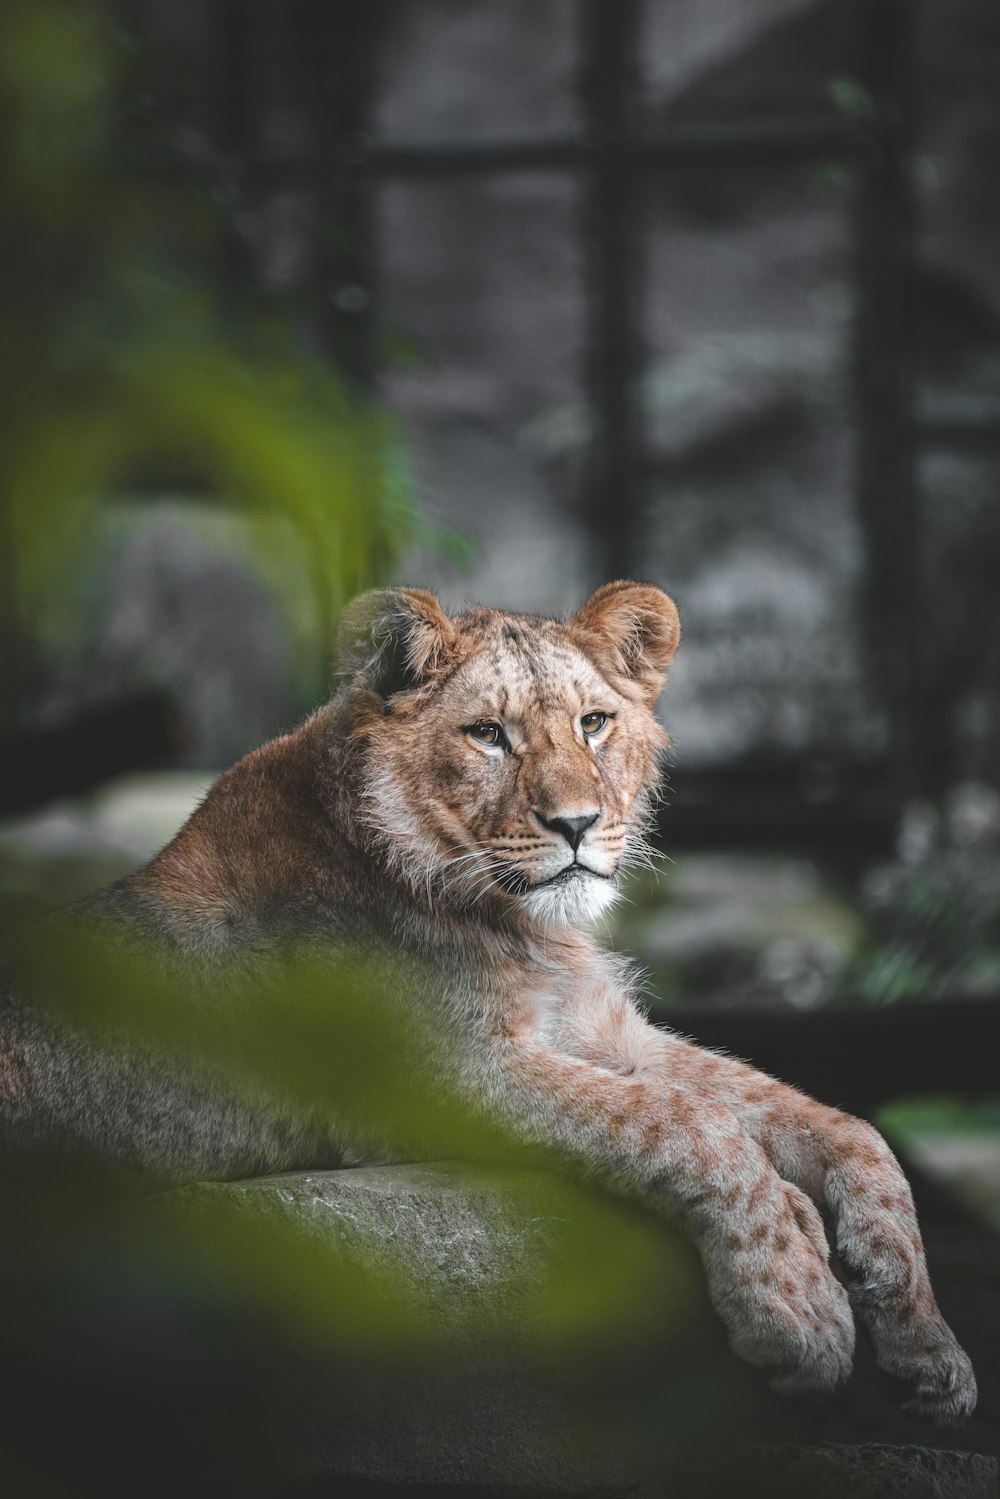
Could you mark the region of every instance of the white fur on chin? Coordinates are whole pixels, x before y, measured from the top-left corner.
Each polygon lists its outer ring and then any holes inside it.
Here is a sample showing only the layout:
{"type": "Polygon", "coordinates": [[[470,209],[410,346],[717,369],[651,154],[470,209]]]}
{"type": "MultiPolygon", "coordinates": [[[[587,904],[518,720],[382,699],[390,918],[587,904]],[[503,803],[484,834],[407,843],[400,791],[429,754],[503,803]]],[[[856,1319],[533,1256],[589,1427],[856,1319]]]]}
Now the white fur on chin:
{"type": "Polygon", "coordinates": [[[570,926],[586,925],[600,917],[618,899],[618,891],[610,880],[583,873],[574,879],[537,887],[527,892],[522,898],[525,908],[531,917],[547,924],[570,926]]]}

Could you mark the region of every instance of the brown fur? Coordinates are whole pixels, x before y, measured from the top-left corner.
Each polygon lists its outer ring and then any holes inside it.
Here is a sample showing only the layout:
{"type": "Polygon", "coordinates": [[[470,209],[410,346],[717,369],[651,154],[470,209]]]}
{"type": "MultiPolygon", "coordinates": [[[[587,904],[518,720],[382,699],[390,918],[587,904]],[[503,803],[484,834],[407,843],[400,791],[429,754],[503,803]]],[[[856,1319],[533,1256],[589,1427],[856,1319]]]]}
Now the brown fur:
{"type": "MultiPolygon", "coordinates": [[[[871,1333],[880,1363],[914,1385],[913,1408],[948,1420],[966,1415],[976,1401],[973,1370],[935,1308],[908,1186],[884,1142],[870,1126],[826,1107],[732,1059],[704,1052],[644,1019],[627,965],[595,944],[588,926],[611,900],[620,869],[644,856],[643,827],[667,738],[651,712],[680,637],[676,609],[655,587],[609,583],[566,623],[477,609],[449,619],[432,595],[412,589],[365,595],[346,611],[339,642],[340,691],[299,730],[260,748],[222,777],[177,837],[150,865],[94,905],[94,915],[149,943],[186,973],[220,977],[291,941],[319,942],[332,960],[352,946],[429,962],[432,979],[413,977],[407,1003],[439,1042],[435,1063],[444,1082],[527,1141],[542,1144],[683,1224],[700,1248],[712,1295],[736,1351],[790,1390],[830,1389],[850,1372],[854,1335],[852,1307],[871,1333]],[[821,1209],[831,1224],[850,1290],[832,1275],[821,1209]]],[[[223,1100],[184,1077],[165,1077],[140,1057],[102,1057],[66,1036],[71,1065],[42,1063],[57,1051],[14,1005],[0,1056],[0,1104],[20,1135],[84,1139],[110,1154],[176,1178],[362,1160],[371,1148],[333,1121],[303,1122],[223,1100]]]]}

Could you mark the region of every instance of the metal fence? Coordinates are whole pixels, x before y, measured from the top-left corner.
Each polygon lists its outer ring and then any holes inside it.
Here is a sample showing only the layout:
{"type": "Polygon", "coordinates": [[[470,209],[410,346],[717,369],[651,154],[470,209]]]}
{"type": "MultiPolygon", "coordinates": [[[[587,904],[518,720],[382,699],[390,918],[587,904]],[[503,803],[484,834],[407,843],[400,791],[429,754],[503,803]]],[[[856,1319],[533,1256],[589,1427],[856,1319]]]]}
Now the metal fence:
{"type": "MultiPolygon", "coordinates": [[[[212,74],[216,80],[217,144],[252,197],[277,182],[307,184],[336,235],[325,233],[313,259],[314,320],[326,347],[361,382],[378,381],[372,310],[377,304],[379,273],[372,202],[380,184],[395,179],[483,178],[540,169],[575,175],[584,207],[577,224],[586,276],[585,384],[596,422],[581,504],[603,577],[640,571],[639,524],[644,492],[644,440],[635,388],[643,360],[639,295],[643,258],[642,195],[652,179],[683,169],[707,173],[741,164],[779,168],[790,161],[843,162],[853,167],[853,405],[856,504],[865,552],[862,597],[867,674],[886,708],[890,745],[878,792],[880,839],[898,807],[921,786],[927,771],[914,634],[916,428],[912,395],[912,209],[909,175],[911,0],[875,0],[847,6],[852,68],[868,103],[861,112],[830,108],[797,118],[678,122],[665,131],[648,128],[635,104],[641,13],[640,0],[576,0],[580,64],[577,83],[582,129],[563,135],[514,142],[414,145],[379,138],[373,129],[375,78],[383,22],[379,0],[288,0],[276,10],[286,34],[309,124],[308,145],[292,150],[262,151],[253,128],[258,85],[251,36],[260,8],[249,0],[216,0],[212,13],[212,74]],[[349,287],[350,295],[330,296],[330,287],[349,287]]],[[[245,245],[233,229],[226,239],[226,276],[232,285],[247,274],[245,245]]],[[[823,817],[847,839],[861,824],[846,803],[827,806],[823,817]]]]}

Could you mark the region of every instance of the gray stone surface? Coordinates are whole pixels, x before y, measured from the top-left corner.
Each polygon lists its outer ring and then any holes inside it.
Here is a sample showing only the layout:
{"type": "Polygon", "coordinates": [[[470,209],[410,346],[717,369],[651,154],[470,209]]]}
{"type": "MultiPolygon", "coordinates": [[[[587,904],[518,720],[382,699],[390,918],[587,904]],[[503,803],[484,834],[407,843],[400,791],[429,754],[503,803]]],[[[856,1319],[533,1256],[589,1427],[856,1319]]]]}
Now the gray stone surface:
{"type": "Polygon", "coordinates": [[[49,669],[54,678],[40,709],[45,720],[57,724],[90,705],[153,687],[167,693],[177,708],[185,765],[224,767],[294,722],[319,688],[318,664],[329,648],[325,640],[318,650],[303,543],[272,514],[264,532],[249,513],[239,514],[219,504],[164,497],[134,505],[106,505],[77,569],[78,586],[59,625],[60,648],[49,669]],[[304,661],[308,686],[300,680],[304,661]]]}
{"type": "Polygon", "coordinates": [[[0,902],[23,905],[26,912],[71,902],[133,872],[156,854],[178,831],[212,784],[214,772],[158,771],[118,777],[82,797],[60,799],[39,810],[0,820],[0,902]]]}
{"type": "Polygon", "coordinates": [[[775,1479],[775,1492],[779,1495],[809,1495],[811,1499],[996,1499],[998,1480],[997,1459],[976,1454],[919,1447],[899,1447],[874,1444],[846,1445],[800,1448],[789,1447],[758,1450],[749,1461],[749,1471],[775,1479]]]}
{"type": "Polygon", "coordinates": [[[387,1307],[402,1294],[423,1332],[361,1354],[331,1345],[312,1357],[294,1422],[298,1472],[303,1475],[337,1475],[403,1483],[477,1484],[500,1490],[706,1499],[713,1494],[828,1495],[859,1499],[994,1499],[996,1460],[958,1452],[883,1446],[761,1447],[761,1400],[755,1383],[724,1351],[687,1247],[643,1219],[608,1219],[599,1235],[586,1198],[543,1173],[473,1173],[454,1165],[424,1164],[282,1175],[235,1183],[198,1185],[130,1206],[132,1218],[203,1224],[226,1208],[241,1222],[282,1223],[335,1266],[360,1265],[385,1278],[387,1307]],[[624,1227],[655,1246],[641,1291],[650,1301],[630,1314],[611,1273],[605,1293],[616,1314],[602,1322],[578,1307],[567,1323],[559,1298],[574,1261],[560,1258],[591,1233],[595,1267],[615,1248],[613,1234],[624,1227]]]}
{"type": "Polygon", "coordinates": [[[244,1182],[194,1186],[132,1209],[144,1215],[166,1209],[202,1222],[221,1208],[285,1223],[330,1259],[330,1275],[346,1263],[383,1275],[389,1319],[399,1309],[401,1325],[397,1343],[376,1330],[374,1359],[331,1341],[309,1376],[309,1394],[294,1420],[301,1473],[357,1475],[380,1480],[509,1485],[582,1493],[593,1489],[629,1491],[704,1436],[714,1403],[728,1394],[749,1429],[750,1397],[745,1374],[725,1352],[706,1305],[691,1252],[656,1226],[652,1262],[641,1254],[624,1274],[642,1278],[645,1304],[636,1305],[632,1286],[614,1287],[614,1236],[628,1221],[591,1215],[589,1200],[546,1175],[531,1173],[472,1174],[454,1166],[433,1164],[280,1175],[244,1182]],[[589,1233],[596,1267],[606,1261],[608,1286],[582,1275],[576,1251],[589,1233]],[[669,1391],[680,1388],[683,1395],[672,1413],[669,1391]]]}

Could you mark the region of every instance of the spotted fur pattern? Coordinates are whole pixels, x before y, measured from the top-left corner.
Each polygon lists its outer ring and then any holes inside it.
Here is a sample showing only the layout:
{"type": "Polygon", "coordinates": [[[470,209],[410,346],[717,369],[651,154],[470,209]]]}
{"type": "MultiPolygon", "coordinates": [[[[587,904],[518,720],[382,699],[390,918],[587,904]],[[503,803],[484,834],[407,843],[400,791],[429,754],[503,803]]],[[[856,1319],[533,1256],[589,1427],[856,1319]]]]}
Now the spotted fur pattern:
{"type": "MultiPolygon", "coordinates": [[[[607,584],[567,623],[476,609],[450,619],[431,595],[412,589],[365,595],[346,611],[338,644],[341,690],[296,733],[263,746],[222,778],[176,839],[144,870],[106,896],[94,910],[207,974],[231,971],[297,932],[325,941],[332,953],[352,941],[432,960],[434,982],[415,983],[410,1001],[442,1039],[438,1065],[474,1106],[681,1224],[701,1250],[711,1295],[735,1350],[787,1391],[830,1391],[851,1371],[855,1316],[871,1335],[881,1366],[909,1383],[911,1408],[934,1419],[960,1420],[976,1403],[973,1370],[935,1306],[908,1184],[877,1131],[727,1057],[709,1053],[645,1020],[628,965],[599,946],[589,928],[614,900],[621,870],[648,857],[644,834],[666,737],[651,711],[680,637],[675,606],[655,587],[607,584]],[[846,1286],[831,1271],[825,1218],[846,1274],[846,1286]]],[[[11,1007],[0,1052],[0,1107],[25,1135],[57,1129],[176,1179],[361,1160],[366,1148],[350,1137],[215,1101],[188,1080],[77,1048],[53,1066],[54,1047],[11,1007]]]]}

